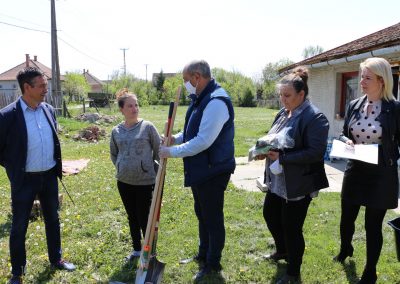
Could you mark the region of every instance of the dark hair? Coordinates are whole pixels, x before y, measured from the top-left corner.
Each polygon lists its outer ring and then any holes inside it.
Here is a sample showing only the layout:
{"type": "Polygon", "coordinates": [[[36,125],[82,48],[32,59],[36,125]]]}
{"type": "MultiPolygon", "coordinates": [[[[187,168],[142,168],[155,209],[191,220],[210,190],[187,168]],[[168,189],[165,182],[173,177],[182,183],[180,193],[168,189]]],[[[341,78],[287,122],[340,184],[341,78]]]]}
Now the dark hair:
{"type": "Polygon", "coordinates": [[[209,64],[204,60],[194,60],[185,66],[183,70],[183,73],[187,72],[188,73],[191,75],[197,72],[198,73],[203,77],[206,78],[211,78],[211,70],[209,64]]]}
{"type": "Polygon", "coordinates": [[[24,84],[26,83],[33,87],[33,82],[36,77],[41,76],[41,77],[45,76],[43,72],[39,69],[35,67],[26,67],[18,72],[16,79],[17,79],[19,86],[21,90],[22,94],[24,94],[24,84]]]}
{"type": "Polygon", "coordinates": [[[124,107],[125,101],[128,97],[133,97],[136,101],[138,100],[136,95],[132,93],[131,94],[127,88],[123,88],[116,93],[116,97],[118,104],[119,107],[122,108],[124,107]]]}
{"type": "Polygon", "coordinates": [[[308,94],[308,87],[307,83],[308,79],[308,70],[307,68],[303,66],[299,66],[294,69],[291,73],[285,76],[280,80],[278,84],[277,83],[278,88],[282,85],[292,85],[296,92],[298,93],[303,90],[304,90],[305,94],[305,98],[308,94]]]}

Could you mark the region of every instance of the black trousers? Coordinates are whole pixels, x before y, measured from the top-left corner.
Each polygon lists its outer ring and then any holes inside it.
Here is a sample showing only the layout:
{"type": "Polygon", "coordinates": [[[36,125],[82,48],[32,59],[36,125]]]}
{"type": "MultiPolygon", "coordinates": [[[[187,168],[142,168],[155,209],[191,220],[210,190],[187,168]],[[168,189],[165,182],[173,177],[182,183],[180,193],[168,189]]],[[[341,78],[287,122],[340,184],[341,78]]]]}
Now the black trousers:
{"type": "Polygon", "coordinates": [[[206,259],[206,264],[212,267],[219,268],[220,266],[220,261],[225,241],[225,233],[223,207],[224,203],[224,192],[230,179],[231,173],[226,174],[222,174],[212,178],[201,184],[191,187],[194,200],[194,209],[198,219],[199,233],[199,237],[200,241],[199,246],[199,256],[200,256],[206,259]]]}
{"type": "Polygon", "coordinates": [[[307,213],[311,198],[308,196],[298,201],[288,201],[271,192],[267,192],[264,203],[263,215],[269,229],[275,241],[276,249],[278,253],[287,253],[287,274],[293,276],[300,276],[300,269],[305,248],[305,243],[302,229],[307,213]]]}
{"type": "Polygon", "coordinates": [[[152,194],[155,185],[132,185],[117,181],[117,186],[123,203],[128,216],[130,230],[132,241],[133,249],[137,251],[141,251],[141,242],[142,234],[145,235],[147,224],[150,207],[151,206],[152,194]]]}
{"type": "Polygon", "coordinates": [[[26,250],[25,246],[26,234],[29,222],[29,218],[34,200],[36,195],[39,197],[44,219],[49,261],[53,264],[57,263],[61,258],[61,247],[60,226],[59,215],[58,182],[54,168],[48,171],[39,173],[25,173],[24,180],[22,186],[18,191],[12,190],[12,221],[9,246],[10,246],[10,253],[12,268],[12,275],[19,276],[24,273],[26,264],[26,250]]]}
{"type": "MultiPolygon", "coordinates": [[[[383,242],[382,229],[382,225],[387,209],[377,209],[366,206],[365,215],[365,220],[367,259],[365,269],[371,271],[375,271],[379,258],[383,242]]],[[[355,221],[359,213],[360,205],[353,204],[347,200],[342,198],[341,203],[342,210],[340,224],[341,250],[346,250],[350,248],[355,229],[355,221]]]]}

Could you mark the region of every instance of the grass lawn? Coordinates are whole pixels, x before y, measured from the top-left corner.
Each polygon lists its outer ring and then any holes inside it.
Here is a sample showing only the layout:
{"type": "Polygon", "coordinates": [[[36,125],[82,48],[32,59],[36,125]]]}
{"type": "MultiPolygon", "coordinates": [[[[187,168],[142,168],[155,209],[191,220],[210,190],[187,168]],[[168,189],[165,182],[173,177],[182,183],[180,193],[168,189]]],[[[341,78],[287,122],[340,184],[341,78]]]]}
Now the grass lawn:
{"type": "MultiPolygon", "coordinates": [[[[107,138],[96,143],[77,142],[65,137],[66,133],[73,134],[89,124],[69,119],[59,118],[64,133],[60,134],[64,159],[90,158],[89,166],[78,175],[65,177],[64,182],[74,199],[76,206],[74,206],[63,191],[64,201],[60,213],[61,217],[63,253],[65,258],[75,263],[78,267],[75,272],[54,271],[49,268],[43,220],[38,220],[31,222],[28,229],[26,245],[28,262],[25,283],[107,283],[112,280],[133,283],[135,272],[134,263],[124,263],[124,257],[131,251],[129,230],[126,215],[116,187],[114,168],[109,158],[109,134],[113,125],[99,125],[107,130],[107,138]]],[[[274,251],[273,241],[262,217],[263,193],[241,191],[230,184],[225,196],[226,243],[222,260],[224,280],[228,283],[271,283],[284,273],[285,265],[284,261],[276,264],[263,260],[262,255],[274,251]]],[[[355,252],[353,257],[343,265],[333,262],[332,258],[339,250],[340,193],[321,193],[311,204],[304,228],[306,248],[302,269],[303,283],[356,283],[365,263],[365,232],[363,226],[364,215],[362,210],[358,219],[354,241],[355,252]]],[[[167,264],[162,283],[191,283],[193,275],[197,272],[197,267],[194,263],[179,265],[179,260],[196,253],[198,241],[197,224],[190,190],[183,187],[182,163],[181,159],[169,159],[168,164],[162,211],[158,244],[158,258],[167,264]]],[[[235,140],[236,156],[246,156],[248,148],[269,129],[273,117],[276,111],[262,108],[236,108],[236,136],[235,140]]],[[[10,268],[8,244],[11,221],[10,208],[10,188],[4,171],[0,169],[0,278],[0,283],[6,283],[10,273],[10,268]]],[[[383,227],[384,243],[378,267],[378,283],[400,283],[400,262],[397,263],[393,231],[385,222],[396,216],[391,210],[387,215],[383,227]]],[[[167,114],[167,106],[151,106],[140,109],[142,117],[153,122],[161,133],[167,114]]],[[[182,130],[186,107],[182,106],[178,111],[175,130],[182,130]]],[[[101,110],[107,113],[116,113],[111,110],[101,110]]],[[[80,110],[72,109],[73,114],[77,114],[80,110]]]]}

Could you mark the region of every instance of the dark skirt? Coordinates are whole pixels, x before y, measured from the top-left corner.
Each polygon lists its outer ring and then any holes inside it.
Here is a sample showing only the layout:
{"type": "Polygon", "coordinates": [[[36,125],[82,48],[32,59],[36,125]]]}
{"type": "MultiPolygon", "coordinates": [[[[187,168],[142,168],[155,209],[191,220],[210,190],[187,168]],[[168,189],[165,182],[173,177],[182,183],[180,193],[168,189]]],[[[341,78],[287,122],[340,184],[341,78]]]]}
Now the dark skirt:
{"type": "Polygon", "coordinates": [[[397,208],[398,204],[399,183],[398,174],[398,169],[397,164],[390,166],[376,165],[359,161],[349,160],[348,161],[344,175],[342,189],[342,198],[356,205],[368,206],[368,207],[380,209],[390,209],[397,208]]]}

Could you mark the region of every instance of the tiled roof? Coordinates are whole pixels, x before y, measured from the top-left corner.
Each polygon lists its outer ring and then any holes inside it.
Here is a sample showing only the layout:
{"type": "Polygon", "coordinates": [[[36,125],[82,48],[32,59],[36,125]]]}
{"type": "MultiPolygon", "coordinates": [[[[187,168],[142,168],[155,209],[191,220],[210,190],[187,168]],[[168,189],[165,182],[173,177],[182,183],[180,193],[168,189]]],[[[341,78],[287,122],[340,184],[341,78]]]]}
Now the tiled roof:
{"type": "MultiPolygon", "coordinates": [[[[1,74],[0,75],[0,81],[9,81],[16,80],[16,77],[19,71],[26,67],[26,63],[24,60],[24,62],[1,74]]],[[[30,59],[29,62],[29,66],[34,67],[36,67],[42,71],[48,79],[51,79],[52,75],[52,73],[51,69],[39,62],[30,59]]]]}
{"type": "Polygon", "coordinates": [[[86,80],[89,85],[104,85],[104,83],[99,79],[87,71],[84,70],[83,76],[84,76],[86,80]]]}
{"type": "Polygon", "coordinates": [[[390,47],[400,45],[400,23],[397,24],[376,32],[355,40],[348,43],[301,61],[285,67],[279,70],[279,73],[289,70],[297,66],[314,64],[331,60],[359,54],[382,48],[390,47]]]}

